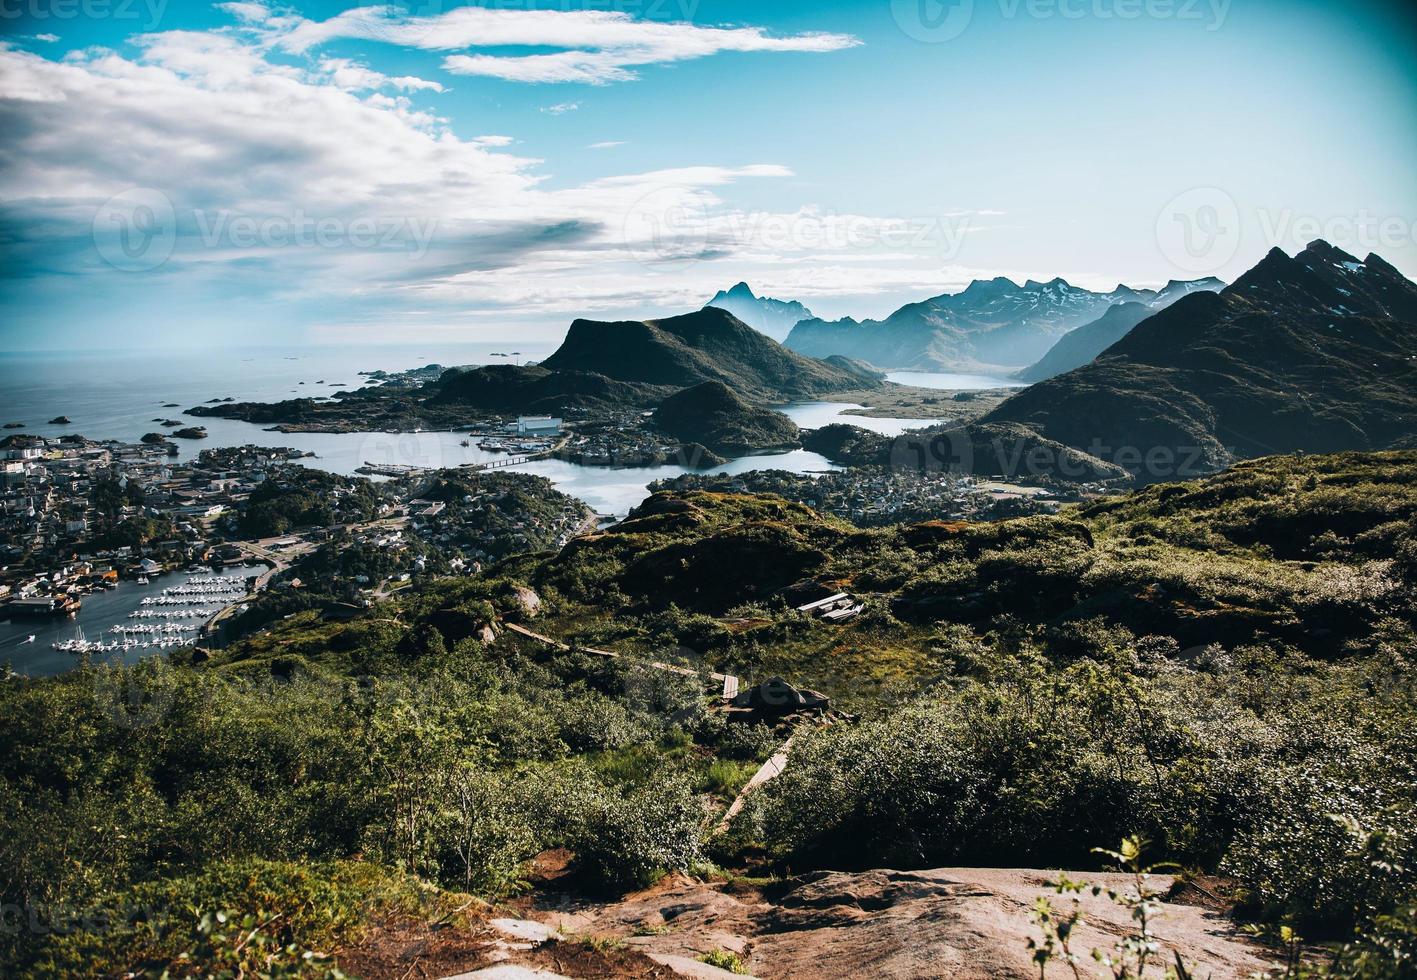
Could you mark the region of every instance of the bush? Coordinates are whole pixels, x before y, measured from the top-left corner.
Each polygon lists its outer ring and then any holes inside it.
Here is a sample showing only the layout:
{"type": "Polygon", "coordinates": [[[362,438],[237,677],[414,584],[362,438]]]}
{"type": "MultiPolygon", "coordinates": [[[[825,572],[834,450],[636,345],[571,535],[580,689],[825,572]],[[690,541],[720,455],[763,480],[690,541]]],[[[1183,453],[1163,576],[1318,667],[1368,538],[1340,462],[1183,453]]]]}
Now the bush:
{"type": "Polygon", "coordinates": [[[685,870],[700,859],[704,811],[683,779],[672,779],[657,785],[635,790],[623,796],[608,791],[588,804],[583,825],[573,845],[580,862],[604,885],[615,888],[645,887],[666,871],[685,870]]]}
{"type": "Polygon", "coordinates": [[[1290,920],[1302,928],[1344,934],[1417,899],[1417,802],[1388,802],[1391,783],[1363,778],[1361,759],[1355,759],[1341,771],[1314,769],[1299,774],[1277,797],[1265,818],[1252,831],[1242,834],[1226,856],[1223,869],[1244,883],[1254,908],[1266,918],[1290,920]]]}
{"type": "Polygon", "coordinates": [[[49,936],[26,964],[11,963],[16,975],[83,976],[148,974],[174,976],[331,976],[333,969],[327,955],[337,945],[355,938],[366,918],[374,914],[411,916],[451,912],[455,907],[450,897],[399,874],[356,861],[306,865],[250,860],[219,863],[195,875],[160,879],[99,897],[90,909],[83,928],[49,936]]]}

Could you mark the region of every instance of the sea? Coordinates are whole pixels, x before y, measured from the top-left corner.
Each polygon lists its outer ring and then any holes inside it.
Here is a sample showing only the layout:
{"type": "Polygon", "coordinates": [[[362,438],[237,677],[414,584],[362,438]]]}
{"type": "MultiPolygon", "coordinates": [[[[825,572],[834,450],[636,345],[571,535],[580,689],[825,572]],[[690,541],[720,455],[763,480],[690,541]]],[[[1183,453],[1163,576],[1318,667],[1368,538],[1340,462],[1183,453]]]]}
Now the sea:
{"type": "MultiPolygon", "coordinates": [[[[136,442],[145,432],[165,432],[158,420],[172,417],[207,427],[208,439],[175,440],[185,461],[206,448],[246,445],[293,448],[315,454],[299,462],[349,476],[365,463],[450,467],[505,458],[462,444],[465,432],[280,433],[243,421],[183,416],[183,410],[217,398],[256,402],[325,395],[362,386],[367,371],[398,372],[437,363],[446,367],[536,361],[551,354],[555,345],[521,341],[514,344],[467,344],[291,348],[261,347],[200,350],[25,352],[0,353],[0,423],[24,423],[22,428],[0,430],[5,435],[21,432],[49,436],[80,434],[91,439],[136,442]],[[63,415],[69,424],[50,424],[63,415]]],[[[79,619],[53,624],[20,621],[0,622],[0,659],[29,674],[53,673],[72,666],[72,655],[50,649],[80,626],[90,638],[124,620],[147,596],[175,583],[168,577],[144,586],[124,581],[118,589],[86,598],[79,619]]],[[[550,458],[523,463],[513,469],[546,477],[561,491],[581,499],[605,517],[622,517],[646,497],[649,483],[691,472],[679,464],[630,469],[579,465],[550,458]]],[[[844,414],[862,406],[844,402],[815,401],[780,406],[780,410],[806,429],[842,420],[889,436],[930,425],[932,420],[870,417],[844,414]]],[[[733,474],[765,469],[780,469],[804,474],[838,469],[820,454],[799,450],[737,458],[712,471],[733,474]]],[[[985,376],[896,372],[890,378],[904,384],[950,389],[1002,387],[1015,383],[985,376]]]]}
{"type": "MultiPolygon", "coordinates": [[[[500,458],[462,443],[467,436],[457,432],[280,433],[244,421],[184,416],[181,411],[222,397],[243,401],[273,401],[295,397],[316,397],[362,386],[361,371],[402,371],[437,363],[446,367],[535,361],[549,355],[556,345],[521,341],[508,351],[509,344],[215,349],[198,351],[16,352],[0,354],[0,423],[24,423],[23,428],[3,431],[53,436],[72,432],[93,439],[136,441],[146,432],[164,432],[158,421],[170,417],[205,426],[209,435],[205,440],[178,440],[181,461],[194,458],[202,449],[247,444],[298,449],[316,454],[302,463],[348,476],[365,463],[450,467],[500,458]],[[49,423],[60,415],[71,420],[66,426],[49,423]]],[[[647,484],[689,471],[674,465],[628,470],[539,459],[516,469],[545,476],[564,492],[579,497],[604,516],[623,516],[644,498],[647,484]]],[[[844,415],[861,406],[843,402],[805,402],[781,406],[781,410],[804,428],[841,420],[891,436],[930,424],[930,420],[844,415]]],[[[834,467],[817,453],[798,451],[737,458],[718,471],[731,473],[774,468],[798,472],[828,471],[834,467]]],[[[986,376],[894,372],[890,378],[904,384],[953,389],[1009,386],[1016,383],[986,376]]]]}

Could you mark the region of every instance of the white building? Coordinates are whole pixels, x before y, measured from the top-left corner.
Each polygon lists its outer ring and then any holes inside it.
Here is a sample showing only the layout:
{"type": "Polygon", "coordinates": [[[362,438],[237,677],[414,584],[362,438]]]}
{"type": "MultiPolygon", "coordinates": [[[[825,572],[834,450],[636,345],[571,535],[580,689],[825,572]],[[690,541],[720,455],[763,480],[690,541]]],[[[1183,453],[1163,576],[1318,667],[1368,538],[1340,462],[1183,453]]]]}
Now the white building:
{"type": "Polygon", "coordinates": [[[546,416],[521,416],[513,425],[509,425],[509,429],[513,429],[518,435],[559,435],[562,423],[562,419],[546,416]]]}

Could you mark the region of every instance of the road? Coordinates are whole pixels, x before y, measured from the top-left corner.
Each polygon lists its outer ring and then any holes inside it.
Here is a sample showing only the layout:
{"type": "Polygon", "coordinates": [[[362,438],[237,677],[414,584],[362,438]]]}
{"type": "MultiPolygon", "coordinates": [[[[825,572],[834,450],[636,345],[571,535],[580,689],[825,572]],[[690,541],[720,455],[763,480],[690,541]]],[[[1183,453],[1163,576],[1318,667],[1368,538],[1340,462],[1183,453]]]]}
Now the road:
{"type": "MultiPolygon", "coordinates": [[[[252,594],[264,590],[275,576],[284,571],[296,561],[321,547],[323,542],[310,541],[297,534],[288,534],[247,541],[232,541],[231,545],[241,550],[247,558],[268,566],[256,579],[252,594]],[[292,539],[296,540],[295,544],[277,549],[277,544],[292,539]]],[[[375,530],[400,530],[408,524],[410,518],[406,517],[382,518],[346,526],[353,533],[375,530]]],[[[203,625],[201,635],[209,635],[221,620],[227,618],[250,599],[249,595],[223,608],[203,625]]]]}

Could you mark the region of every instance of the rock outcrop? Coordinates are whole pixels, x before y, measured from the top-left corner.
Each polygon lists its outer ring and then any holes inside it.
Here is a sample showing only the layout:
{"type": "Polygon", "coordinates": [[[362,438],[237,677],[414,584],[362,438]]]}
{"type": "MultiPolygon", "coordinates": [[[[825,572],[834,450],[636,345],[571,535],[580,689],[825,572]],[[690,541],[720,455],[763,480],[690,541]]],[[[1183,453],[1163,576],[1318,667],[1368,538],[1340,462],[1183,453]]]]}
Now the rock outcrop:
{"type": "MultiPolygon", "coordinates": [[[[545,899],[525,915],[571,933],[622,938],[627,947],[654,956],[697,957],[718,949],[734,952],[758,978],[829,980],[855,978],[953,978],[959,980],[1037,977],[1027,940],[1040,936],[1029,915],[1036,899],[1043,894],[1065,912],[1072,899],[1056,895],[1051,886],[1058,872],[1014,869],[942,869],[921,871],[818,872],[762,891],[740,885],[701,883],[677,875],[611,904],[545,899]]],[[[1220,913],[1200,906],[1166,903],[1155,929],[1165,963],[1178,952],[1197,976],[1240,978],[1268,969],[1274,957],[1220,913]]],[[[1084,976],[1103,975],[1088,954],[1094,949],[1108,950],[1134,927],[1128,910],[1086,890],[1079,898],[1085,917],[1071,938],[1084,976]]],[[[1125,892],[1131,877],[1114,874],[1077,874],[1086,880],[1125,892]]],[[[1153,876],[1150,883],[1164,890],[1170,881],[1153,876]]]]}

